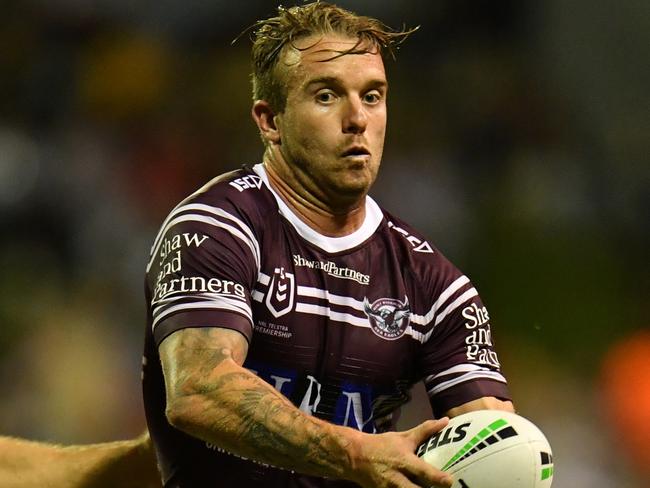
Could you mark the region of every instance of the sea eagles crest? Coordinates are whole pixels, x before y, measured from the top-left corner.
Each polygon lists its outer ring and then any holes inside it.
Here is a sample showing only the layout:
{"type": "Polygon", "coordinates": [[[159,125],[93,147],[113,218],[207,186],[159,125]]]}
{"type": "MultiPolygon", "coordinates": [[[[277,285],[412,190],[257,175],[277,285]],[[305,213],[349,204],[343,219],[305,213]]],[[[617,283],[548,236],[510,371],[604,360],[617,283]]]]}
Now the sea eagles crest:
{"type": "Polygon", "coordinates": [[[364,310],[369,320],[373,332],[380,337],[387,340],[394,340],[399,338],[404,335],[409,324],[410,313],[410,308],[407,296],[402,303],[398,300],[389,298],[381,298],[375,301],[371,304],[366,297],[364,300],[364,310]]]}
{"type": "Polygon", "coordinates": [[[279,268],[275,268],[268,290],[266,298],[266,305],[270,312],[277,318],[287,313],[293,309],[295,290],[295,278],[293,273],[286,272],[283,267],[279,268]]]}

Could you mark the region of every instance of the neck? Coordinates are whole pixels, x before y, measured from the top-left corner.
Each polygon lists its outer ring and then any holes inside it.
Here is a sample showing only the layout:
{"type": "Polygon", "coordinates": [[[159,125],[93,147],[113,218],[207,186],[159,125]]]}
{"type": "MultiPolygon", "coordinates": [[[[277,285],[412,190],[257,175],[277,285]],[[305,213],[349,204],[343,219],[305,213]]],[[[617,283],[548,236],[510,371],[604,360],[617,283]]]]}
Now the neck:
{"type": "Polygon", "coordinates": [[[350,234],[360,228],[365,219],[365,196],[353,205],[339,209],[335,209],[308,193],[290,173],[274,166],[276,166],[270,158],[264,157],[264,164],[270,184],[279,196],[304,223],[321,234],[330,237],[342,237],[350,234]]]}

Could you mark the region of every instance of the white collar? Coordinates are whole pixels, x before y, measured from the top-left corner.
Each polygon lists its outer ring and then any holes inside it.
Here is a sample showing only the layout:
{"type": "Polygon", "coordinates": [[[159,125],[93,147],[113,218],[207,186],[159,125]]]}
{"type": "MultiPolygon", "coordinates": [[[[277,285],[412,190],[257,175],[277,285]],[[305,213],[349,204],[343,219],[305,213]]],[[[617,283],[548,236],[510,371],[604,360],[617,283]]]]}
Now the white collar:
{"type": "Polygon", "coordinates": [[[355,231],[345,236],[339,237],[331,237],[323,235],[310,227],[302,221],[280,197],[270,184],[268,178],[264,165],[261,163],[254,166],[253,169],[261,178],[274,197],[278,205],[280,214],[287,219],[301,237],[323,250],[329,253],[335,253],[351,249],[359,245],[372,236],[382,221],[383,217],[383,213],[376,202],[368,195],[365,199],[365,216],[363,224],[355,231]]]}

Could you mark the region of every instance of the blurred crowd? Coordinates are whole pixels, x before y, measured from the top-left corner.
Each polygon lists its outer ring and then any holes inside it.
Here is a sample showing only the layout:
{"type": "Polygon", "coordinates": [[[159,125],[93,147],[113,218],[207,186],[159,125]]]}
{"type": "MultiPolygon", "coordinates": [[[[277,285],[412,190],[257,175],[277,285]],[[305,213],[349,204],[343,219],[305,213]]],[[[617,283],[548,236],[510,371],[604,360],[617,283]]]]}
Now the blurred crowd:
{"type": "MultiPolygon", "coordinates": [[[[338,4],[396,25],[421,26],[387,66],[390,82],[388,135],[381,174],[372,193],[379,203],[418,227],[475,282],[490,311],[497,347],[519,411],[543,427],[555,450],[556,487],[641,488],[650,485],[650,318],[647,314],[650,294],[650,166],[649,73],[650,3],[637,0],[627,2],[471,0],[381,2],[347,0],[338,4]]],[[[248,26],[273,12],[278,2],[257,0],[245,2],[174,0],[153,4],[139,0],[5,0],[0,25],[0,421],[0,433],[65,443],[102,441],[132,436],[144,429],[139,373],[144,326],[143,272],[158,225],[174,204],[214,175],[261,160],[262,146],[250,117],[248,26]]],[[[426,415],[426,403],[419,391],[403,419],[406,424],[426,415]]]]}

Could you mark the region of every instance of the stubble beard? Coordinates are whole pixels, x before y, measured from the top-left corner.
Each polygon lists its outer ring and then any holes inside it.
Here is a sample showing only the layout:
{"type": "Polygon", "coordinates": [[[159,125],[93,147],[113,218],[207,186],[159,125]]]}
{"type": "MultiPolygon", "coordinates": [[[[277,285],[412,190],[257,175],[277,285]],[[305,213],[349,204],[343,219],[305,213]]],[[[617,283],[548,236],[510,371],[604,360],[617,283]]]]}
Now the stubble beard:
{"type": "Polygon", "coordinates": [[[311,197],[327,208],[333,215],[343,215],[358,208],[363,202],[377,175],[377,170],[373,171],[373,162],[369,161],[360,168],[350,167],[334,163],[332,168],[328,168],[328,161],[320,161],[304,162],[294,165],[294,171],[298,184],[309,193],[311,197]]]}

